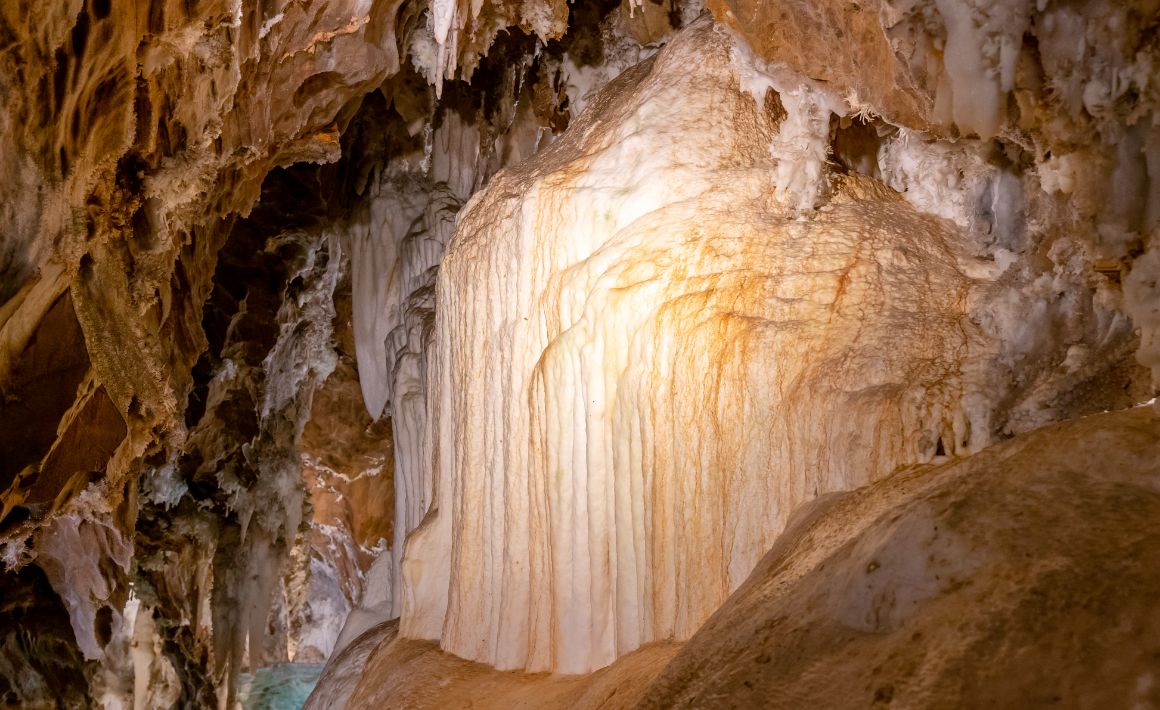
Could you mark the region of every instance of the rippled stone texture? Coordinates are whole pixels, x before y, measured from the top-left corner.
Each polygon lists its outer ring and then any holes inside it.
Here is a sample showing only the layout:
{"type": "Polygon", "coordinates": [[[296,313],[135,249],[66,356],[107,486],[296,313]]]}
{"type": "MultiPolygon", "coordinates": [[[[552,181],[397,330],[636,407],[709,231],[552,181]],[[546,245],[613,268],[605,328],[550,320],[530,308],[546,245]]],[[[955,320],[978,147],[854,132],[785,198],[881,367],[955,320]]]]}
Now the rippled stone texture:
{"type": "MultiPolygon", "coordinates": [[[[306,0],[297,2],[71,0],[0,3],[0,453],[0,554],[7,567],[0,616],[0,702],[15,704],[229,705],[231,678],[243,666],[325,655],[348,608],[347,636],[405,610],[403,630],[503,667],[591,670],[651,639],[688,636],[755,564],[799,502],[875,479],[899,463],[967,455],[1058,420],[1132,406],[1154,394],[1160,367],[1158,58],[1156,1],[709,0],[719,27],[679,33],[702,10],[699,1],[306,0]],[[462,206],[467,205],[446,269],[441,262],[462,206]],[[592,92],[624,72],[609,93],[592,92]]],[[[409,639],[376,662],[385,664],[432,646],[409,639]]]]}
{"type": "Polygon", "coordinates": [[[928,459],[964,435],[961,370],[980,336],[964,316],[970,281],[957,267],[952,234],[879,185],[855,176],[837,181],[824,207],[799,216],[794,196],[774,189],[775,166],[798,156],[769,151],[784,123],[741,90],[731,38],[707,19],[686,30],[655,57],[614,81],[567,133],[533,160],[499,174],[465,211],[439,274],[434,403],[437,510],[409,542],[404,558],[403,634],[440,639],[444,650],[499,667],[586,673],[649,641],[688,637],[749,573],[797,505],[821,493],[861,485],[904,464],[928,459]]]}

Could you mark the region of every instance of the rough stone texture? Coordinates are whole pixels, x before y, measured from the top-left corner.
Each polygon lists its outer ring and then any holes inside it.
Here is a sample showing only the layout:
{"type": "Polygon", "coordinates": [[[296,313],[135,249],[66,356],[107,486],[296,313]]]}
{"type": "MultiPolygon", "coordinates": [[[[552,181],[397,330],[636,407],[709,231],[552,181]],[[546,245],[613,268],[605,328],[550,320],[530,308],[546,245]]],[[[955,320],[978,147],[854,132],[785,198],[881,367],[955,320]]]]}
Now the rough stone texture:
{"type": "Polygon", "coordinates": [[[338,288],[334,297],[337,365],[326,381],[315,389],[311,411],[298,444],[312,515],[300,561],[300,576],[293,584],[299,596],[290,605],[295,612],[289,633],[296,646],[289,656],[296,662],[322,663],[330,654],[351,609],[362,603],[368,591],[368,573],[378,554],[389,554],[388,546],[393,537],[395,483],[393,475],[394,452],[389,417],[374,422],[366,412],[361,395],[354,354],[350,285],[348,278],[338,288]]]}
{"type": "Polygon", "coordinates": [[[988,139],[1002,132],[1013,139],[1020,129],[1051,145],[1091,142],[1085,130],[1120,132],[1137,124],[1155,105],[1155,91],[1143,77],[1156,60],[1154,31],[1160,9],[1153,0],[1122,2],[1037,3],[1026,0],[1004,0],[986,3],[969,0],[859,0],[855,2],[786,0],[708,0],[707,5],[719,21],[739,32],[756,53],[773,63],[783,64],[809,78],[825,81],[836,94],[857,97],[856,103],[898,125],[941,133],[957,131],[988,139]]]}
{"type": "Polygon", "coordinates": [[[823,498],[803,510],[750,578],[682,649],[646,694],[640,708],[793,707],[862,707],[884,702],[893,707],[1150,707],[1160,703],[1156,658],[1160,648],[1160,613],[1153,600],[1160,560],[1160,416],[1148,406],[1050,426],[952,464],[903,471],[867,488],[823,498]]]}
{"type": "MultiPolygon", "coordinates": [[[[374,548],[391,540],[393,536],[394,508],[394,483],[392,473],[394,451],[389,417],[374,421],[366,412],[360,392],[359,375],[354,359],[354,343],[349,279],[335,294],[337,361],[334,371],[314,392],[310,415],[297,446],[303,458],[308,487],[316,490],[311,496],[315,525],[341,525],[349,530],[355,542],[366,549],[374,548]]],[[[370,561],[365,560],[358,566],[365,571],[370,561]]]]}
{"type": "Polygon", "coordinates": [[[570,9],[566,0],[538,0],[527,2],[505,2],[501,0],[432,0],[430,4],[430,21],[425,32],[419,32],[411,41],[410,51],[417,68],[421,70],[428,82],[435,85],[437,94],[442,91],[443,82],[459,77],[471,79],[482,58],[489,53],[499,34],[504,31],[518,30],[536,37],[542,42],[560,39],[568,29],[570,9]]]}
{"type": "Polygon", "coordinates": [[[343,105],[377,83],[399,61],[361,38],[371,20],[350,7],[328,2],[323,13],[300,4],[289,5],[276,21],[251,7],[227,2],[200,3],[192,17],[180,3],[140,5],[103,1],[56,3],[44,11],[8,1],[4,7],[6,103],[7,139],[15,143],[11,153],[36,167],[37,180],[15,183],[6,202],[20,211],[4,229],[29,243],[6,240],[25,267],[5,276],[5,284],[23,285],[49,255],[64,263],[74,304],[98,378],[121,413],[132,420],[130,440],[110,475],[120,476],[149,443],[150,428],[172,431],[189,384],[189,372],[204,343],[198,320],[223,234],[220,219],[250,208],[268,169],[300,160],[330,160],[337,157],[336,134],[324,131],[343,105]],[[54,116],[53,131],[36,131],[36,116],[54,116]],[[339,55],[346,59],[338,73],[331,66],[339,55]]]}
{"type": "MultiPolygon", "coordinates": [[[[568,550],[617,550],[618,558],[577,563],[600,579],[630,558],[651,565],[705,557],[707,572],[690,562],[679,575],[710,580],[703,595],[630,591],[645,575],[619,574],[621,597],[541,587],[536,623],[577,628],[528,653],[604,663],[672,625],[686,635],[749,570],[795,505],[829,486],[853,486],[903,461],[961,455],[1061,419],[1130,406],[1153,396],[1160,370],[1157,226],[1160,220],[1157,0],[715,1],[709,7],[735,34],[726,69],[715,38],[689,53],[665,105],[637,125],[616,122],[594,91],[670,42],[701,10],[700,2],[377,0],[130,2],[123,0],[0,1],[0,554],[6,566],[0,615],[0,703],[28,706],[228,706],[232,676],[244,665],[323,656],[348,608],[365,625],[413,608],[402,623],[474,656],[518,665],[519,643],[490,643],[498,618],[520,617],[517,594],[497,613],[449,571],[525,531],[490,529],[499,508],[476,510],[472,500],[515,500],[550,467],[464,464],[463,484],[487,470],[489,490],[440,491],[433,445],[448,420],[434,328],[444,302],[487,306],[470,325],[479,334],[503,317],[514,327],[453,345],[466,354],[499,352],[526,335],[528,360],[494,365],[517,372],[544,353],[537,382],[584,385],[509,392],[495,380],[462,379],[460,392],[501,392],[492,410],[455,413],[467,422],[517,420],[562,475],[593,472],[592,483],[697,472],[690,489],[600,525],[572,525],[559,507],[545,509],[537,560],[568,550]],[[537,334],[498,307],[531,301],[482,294],[461,257],[448,264],[464,284],[438,300],[434,283],[457,211],[503,167],[562,154],[611,135],[600,174],[530,162],[496,183],[517,188],[537,170],[541,181],[520,219],[543,227],[537,246],[493,261],[487,279],[518,291],[521,268],[544,275],[537,334]],[[834,300],[833,333],[865,320],[862,360],[814,363],[795,371],[790,351],[767,346],[764,292],[809,316],[825,284],[784,285],[835,247],[856,264],[834,300]],[[659,279],[699,287],[656,320],[691,343],[751,345],[646,355],[620,347],[621,328],[647,322],[636,306],[659,279]],[[627,520],[659,528],[726,519],[747,505],[763,511],[691,539],[693,545],[647,544],[627,520]],[[631,478],[616,466],[638,454],[595,445],[626,442],[664,418],[684,421],[631,478]],[[891,384],[934,382],[936,406],[884,408],[891,384]],[[805,474],[769,470],[771,432],[792,419],[792,459],[805,474]],[[944,339],[869,335],[913,314],[933,318],[944,339]],[[335,280],[352,279],[348,328],[332,336],[335,280]],[[882,219],[915,229],[904,255],[880,249],[882,219]],[[631,229],[593,250],[609,233],[589,209],[598,195],[631,229]],[[619,356],[625,368],[674,363],[631,382],[594,376],[619,356]],[[713,335],[681,321],[705,310],[743,314],[713,335]],[[698,77],[735,72],[741,87],[698,97],[698,77]],[[700,405],[639,413],[629,428],[617,416],[651,400],[700,405]],[[592,447],[569,461],[560,447],[577,431],[592,447]],[[607,530],[631,531],[631,553],[602,543],[607,530]],[[655,244],[627,249],[628,236],[665,225],[655,244]],[[799,400],[752,428],[760,404],[799,400]],[[866,373],[889,382],[850,406],[866,373]],[[586,399],[608,384],[620,393],[605,411],[586,399]],[[810,440],[832,408],[850,416],[810,440]],[[858,240],[823,237],[858,222],[858,240]],[[545,150],[571,124],[586,132],[545,150]],[[436,531],[454,515],[480,525],[436,531]],[[862,317],[858,300],[895,310],[862,317]],[[538,434],[578,411],[588,418],[538,434]],[[683,189],[687,202],[655,207],[683,189]],[[593,628],[588,617],[628,624],[593,628]],[[913,372],[890,368],[922,356],[913,372]],[[698,191],[688,175],[712,175],[698,191]]],[[[517,553],[483,565],[510,581],[524,576],[517,553]]],[[[494,193],[473,202],[480,242],[504,225],[480,223],[494,193]]],[[[666,60],[626,75],[614,97],[666,60]]],[[[600,522],[599,496],[579,520],[600,522]]],[[[646,501],[643,487],[614,501],[646,501]]]]}
{"type": "MultiPolygon", "coordinates": [[[[63,482],[41,474],[42,461],[58,439],[58,425],[78,401],[78,389],[89,373],[89,363],[83,335],[74,315],[71,299],[67,293],[59,295],[43,316],[23,347],[18,350],[19,358],[8,367],[0,413],[7,425],[0,437],[0,443],[5,453],[0,468],[0,485],[6,486],[4,519],[19,505],[37,505],[37,510],[52,502],[63,487],[63,482]]],[[[78,427],[92,427],[93,422],[81,420],[72,427],[74,434],[78,427]]],[[[99,440],[106,434],[98,429],[90,433],[99,440]]],[[[104,451],[106,458],[96,463],[103,466],[111,451],[104,451]]],[[[111,426],[107,435],[114,435],[117,429],[111,426]]],[[[106,403],[107,396],[100,395],[106,403]]]]}
{"type": "MultiPolygon", "coordinates": [[[[338,131],[359,99],[400,66],[394,46],[395,16],[359,3],[154,2],[145,4],[106,0],[29,3],[15,0],[0,4],[1,159],[7,174],[0,213],[0,386],[4,396],[4,518],[4,557],[9,566],[60,559],[67,568],[93,569],[98,578],[48,575],[57,593],[67,600],[79,641],[90,658],[117,632],[128,587],[127,570],[103,557],[106,544],[133,544],[138,473],[161,467],[187,442],[186,401],[195,383],[195,364],[207,346],[202,308],[212,290],[218,251],[229,236],[235,214],[250,210],[270,169],[298,161],[328,161],[338,158],[338,131]],[[62,525],[73,525],[79,537],[62,549],[50,533],[62,525]],[[78,637],[92,626],[106,630],[90,643],[78,637]]],[[[178,626],[196,617],[201,600],[184,598],[192,589],[208,595],[206,569],[190,558],[188,570],[158,570],[187,556],[182,542],[216,534],[212,522],[143,545],[142,554],[163,576],[201,578],[162,604],[160,634],[194,635],[178,626]],[[173,559],[152,558],[157,542],[170,549],[173,559]]],[[[208,659],[187,636],[167,649],[204,672],[208,659]]],[[[204,680],[182,670],[187,688],[212,689],[204,680]]],[[[17,692],[11,703],[38,702],[17,692]]]]}
{"type": "Polygon", "coordinates": [[[923,129],[932,128],[933,97],[938,75],[931,76],[928,70],[916,60],[914,69],[893,47],[882,25],[883,10],[889,3],[882,0],[848,1],[778,0],[707,0],[706,6],[720,22],[738,31],[753,50],[771,62],[785,65],[805,76],[826,82],[837,95],[856,95],[858,104],[872,107],[892,123],[923,129]]]}
{"type": "MultiPolygon", "coordinates": [[[[236,216],[250,211],[271,168],[292,163],[336,161],[340,135],[364,95],[400,69],[395,30],[407,31],[416,18],[396,18],[399,3],[325,2],[291,3],[66,1],[40,4],[15,1],[0,3],[0,96],[0,159],[7,174],[0,213],[0,385],[3,396],[3,546],[7,565],[64,563],[65,568],[93,569],[96,577],[49,574],[49,580],[68,606],[79,641],[90,658],[108,648],[107,661],[133,673],[128,651],[113,651],[133,624],[123,607],[132,575],[161,636],[189,703],[206,704],[214,686],[206,675],[214,660],[206,651],[210,588],[225,589],[226,573],[214,581],[212,562],[221,519],[233,516],[212,470],[188,480],[202,462],[178,466],[179,451],[196,457],[216,447],[234,451],[231,439],[259,434],[245,420],[260,401],[224,394],[223,432],[190,436],[205,408],[206,348],[223,345],[215,318],[222,312],[203,308],[213,291],[219,250],[232,238],[236,216]],[[117,537],[115,549],[136,543],[140,567],[122,569],[102,552],[117,537]],[[199,511],[169,511],[189,489],[197,500],[217,499],[199,511]],[[144,521],[137,527],[138,475],[145,471],[144,521]],[[77,531],[77,539],[51,535],[64,523],[77,531]],[[90,643],[80,637],[92,627],[105,630],[90,643]]],[[[89,690],[111,702],[132,693],[133,684],[101,680],[89,690]]],[[[242,318],[236,340],[255,339],[249,354],[256,354],[267,331],[242,318]]],[[[259,303],[259,287],[247,308],[273,318],[279,303],[259,303]]],[[[67,672],[92,679],[101,674],[90,664],[67,672]]],[[[47,615],[44,628],[26,620],[31,633],[56,633],[47,615]]],[[[39,703],[21,690],[4,702],[39,703]]],[[[13,586],[13,607],[23,587],[13,586]]]]}
{"type": "MultiPolygon", "coordinates": [[[[978,136],[991,152],[985,162],[1005,174],[973,209],[975,214],[1006,208],[1040,244],[1043,255],[1058,237],[1087,252],[1088,263],[1116,281],[1114,300],[1124,299],[1117,309],[1130,314],[1141,331],[1140,361],[1150,368],[1157,368],[1154,283],[1156,279],[1155,233],[1160,224],[1160,97],[1154,80],[1160,61],[1160,5],[1155,0],[1060,2],[945,0],[894,1],[708,0],[709,9],[766,60],[822,82],[864,116],[880,116],[889,124],[921,132],[907,135],[907,140],[978,136]]],[[[915,198],[921,209],[945,216],[951,193],[978,194],[970,186],[974,160],[963,156],[948,163],[937,158],[924,167],[922,182],[946,185],[936,203],[915,198]]],[[[957,140],[950,152],[970,150],[971,141],[957,140]]],[[[887,183],[903,192],[906,186],[887,179],[887,183]]]]}
{"type": "Polygon", "coordinates": [[[542,708],[565,707],[581,710],[626,710],[636,705],[649,683],[679,648],[678,644],[652,644],[624,657],[611,667],[583,676],[571,676],[497,671],[484,665],[467,661],[441,651],[434,643],[404,639],[397,636],[397,622],[389,622],[367,632],[330,663],[304,710],[326,710],[341,708],[399,706],[417,710],[429,708],[542,708]]]}

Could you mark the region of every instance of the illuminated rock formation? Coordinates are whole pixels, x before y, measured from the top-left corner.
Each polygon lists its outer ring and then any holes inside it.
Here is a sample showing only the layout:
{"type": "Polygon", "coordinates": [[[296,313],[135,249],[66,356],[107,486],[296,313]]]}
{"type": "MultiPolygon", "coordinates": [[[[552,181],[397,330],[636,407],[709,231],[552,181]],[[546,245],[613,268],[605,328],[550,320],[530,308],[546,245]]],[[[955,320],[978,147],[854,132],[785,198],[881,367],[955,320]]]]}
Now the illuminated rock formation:
{"type": "Polygon", "coordinates": [[[838,181],[822,209],[798,216],[800,197],[829,189],[829,184],[777,185],[778,175],[812,174],[801,155],[777,152],[788,130],[801,141],[799,111],[811,111],[828,128],[829,112],[803,99],[779,114],[741,91],[731,38],[707,20],[675,38],[656,58],[621,76],[559,140],[531,161],[503,172],[468,206],[440,272],[434,411],[436,510],[404,554],[403,634],[440,639],[446,651],[500,667],[587,673],[648,641],[688,637],[750,572],[796,506],[821,493],[859,486],[897,467],[984,443],[988,433],[962,409],[964,370],[978,334],[964,316],[971,283],[957,268],[953,235],[884,189],[856,176],[838,181]],[[438,594],[446,584],[446,619],[438,594]]]}
{"type": "MultiPolygon", "coordinates": [[[[848,92],[840,97],[792,69],[755,58],[746,46],[707,23],[678,35],[656,58],[623,74],[553,146],[499,175],[466,209],[441,270],[434,386],[427,415],[436,494],[432,512],[404,551],[402,635],[440,640],[444,650],[501,668],[588,672],[649,641],[687,637],[749,572],[797,505],[823,492],[857,487],[907,463],[977,451],[1001,437],[1095,408],[1067,390],[1119,380],[1118,407],[1147,396],[1148,379],[1125,357],[1137,342],[1116,309],[1126,307],[1114,286],[1091,282],[1087,249],[1103,250],[1075,222],[1116,217],[1099,209],[1062,214],[1051,207],[1049,172],[1007,169],[975,142],[951,143],[844,114],[872,110],[848,92]],[[877,177],[906,194],[901,200],[879,185],[851,174],[835,180],[825,161],[831,151],[846,167],[877,177]],[[1048,264],[1018,261],[1031,242],[1049,251],[1048,264]],[[842,131],[861,124],[866,146],[842,131]]],[[[963,115],[962,126],[989,138],[1003,117],[963,115]]]]}
{"type": "MultiPolygon", "coordinates": [[[[1155,396],[1160,376],[1160,94],[1155,0],[706,0],[304,0],[0,1],[0,398],[0,704],[27,707],[231,707],[237,689],[263,686],[283,661],[318,661],[337,648],[353,703],[416,690],[407,674],[449,673],[448,703],[485,683],[505,699],[632,704],[665,661],[751,574],[797,508],[828,492],[873,485],[901,467],[971,457],[1055,423],[1130,408],[1155,396]],[[540,683],[523,669],[595,673],[540,683]]],[[[682,686],[683,655],[654,697],[697,704],[702,680],[682,686]]],[[[1097,521],[1083,484],[1060,519],[1097,521]]],[[[1112,441],[1152,420],[1110,417],[1112,441]]],[[[845,641],[823,633],[816,658],[832,658],[845,641]]],[[[1073,657],[1042,662],[1067,676],[1073,657]]],[[[1126,600],[1128,621],[1151,622],[1126,600]]]]}

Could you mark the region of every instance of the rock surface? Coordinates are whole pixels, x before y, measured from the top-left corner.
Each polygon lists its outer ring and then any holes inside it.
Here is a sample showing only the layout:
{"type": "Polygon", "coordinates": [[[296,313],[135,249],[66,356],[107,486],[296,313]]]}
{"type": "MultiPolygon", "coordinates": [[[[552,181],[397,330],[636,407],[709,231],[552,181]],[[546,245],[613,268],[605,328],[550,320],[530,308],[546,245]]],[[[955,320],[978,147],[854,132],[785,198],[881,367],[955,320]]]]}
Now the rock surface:
{"type": "MultiPolygon", "coordinates": [[[[661,52],[614,80],[552,146],[501,173],[466,207],[439,271],[434,361],[428,368],[428,445],[435,502],[403,553],[402,635],[439,640],[444,650],[503,669],[586,673],[650,641],[687,638],[751,571],[797,506],[821,494],[865,484],[903,465],[977,451],[1000,438],[1091,407],[1063,393],[1113,375],[1125,356],[1111,353],[1133,339],[1096,299],[1044,307],[1044,319],[1065,318],[1073,328],[1100,330],[1105,354],[1072,349],[1069,336],[1045,327],[1027,341],[1027,314],[1016,312],[1047,279],[1043,266],[1005,272],[994,265],[997,253],[1030,247],[1007,239],[1002,205],[993,209],[984,243],[966,202],[934,219],[938,195],[919,196],[920,167],[942,159],[947,172],[972,159],[971,147],[911,143],[902,131],[877,139],[876,174],[914,193],[908,200],[854,170],[842,175],[824,160],[851,108],[811,80],[764,63],[708,18],[676,34],[661,52]],[[1074,365],[1037,371],[1038,364],[1063,360],[1076,355],[1074,365]]],[[[1057,234],[1051,283],[1081,282],[1084,267],[1062,255],[1078,247],[1057,234]]],[[[1128,363],[1124,390],[1148,379],[1128,363]]]]}
{"type": "Polygon", "coordinates": [[[940,435],[953,442],[964,386],[959,373],[978,336],[963,316],[971,282],[956,268],[951,235],[886,191],[856,177],[840,183],[824,208],[802,219],[778,200],[770,178],[778,164],[768,148],[779,130],[775,117],[740,90],[729,38],[706,19],[679,35],[657,57],[618,78],[563,137],[533,160],[503,172],[468,206],[440,272],[433,444],[437,449],[438,510],[405,551],[403,633],[438,639],[452,653],[507,669],[589,672],[649,641],[688,637],[747,575],[797,505],[820,493],[860,485],[902,464],[931,458],[940,435]],[[447,584],[447,616],[443,619],[433,584],[447,584]],[[450,569],[438,566],[450,549],[450,569]]]}
{"type": "Polygon", "coordinates": [[[331,662],[303,710],[395,706],[419,709],[452,708],[534,708],[567,707],[579,710],[625,710],[636,706],[649,683],[680,647],[676,644],[652,644],[627,655],[608,668],[583,676],[503,672],[444,653],[432,642],[410,640],[397,637],[397,622],[391,622],[366,633],[345,652],[331,662]]]}
{"type": "Polygon", "coordinates": [[[557,0],[341,0],[0,1],[0,502],[0,704],[28,707],[227,707],[243,668],[314,659],[400,612],[403,632],[503,667],[593,670],[654,639],[688,637],[755,565],[799,503],[885,475],[897,465],[964,456],[1061,420],[1130,407],[1155,395],[1160,376],[1160,150],[1156,0],[858,0],[710,0],[711,32],[699,0],[564,2],[557,0]]]}
{"type": "Polygon", "coordinates": [[[826,495],[802,508],[751,576],[687,643],[648,646],[589,676],[566,676],[496,671],[454,658],[428,643],[399,639],[392,624],[373,630],[332,661],[307,708],[365,707],[404,698],[407,707],[573,707],[698,708],[892,705],[911,709],[946,704],[969,706],[1149,707],[1160,700],[1154,677],[1160,614],[1152,601],[1160,545],[1154,523],[1160,511],[1160,417],[1149,406],[1048,426],[955,462],[909,467],[856,491],[826,495]]]}
{"type": "Polygon", "coordinates": [[[1160,513],[1160,417],[1149,406],[1050,426],[954,463],[903,471],[867,488],[821,499],[802,511],[751,577],[682,649],[645,695],[641,708],[732,707],[868,706],[877,703],[912,708],[946,705],[977,707],[1150,707],[1160,702],[1155,658],[1160,649],[1160,613],[1153,601],[1160,559],[1160,537],[1154,523],[1160,513]]]}

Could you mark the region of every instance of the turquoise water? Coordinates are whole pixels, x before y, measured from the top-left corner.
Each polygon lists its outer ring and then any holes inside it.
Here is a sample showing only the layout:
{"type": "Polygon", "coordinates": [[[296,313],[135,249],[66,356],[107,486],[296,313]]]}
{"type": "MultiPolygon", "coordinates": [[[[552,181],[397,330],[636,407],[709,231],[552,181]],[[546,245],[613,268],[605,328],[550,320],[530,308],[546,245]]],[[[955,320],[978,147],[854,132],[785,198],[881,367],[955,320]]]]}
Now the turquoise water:
{"type": "Polygon", "coordinates": [[[323,668],[323,664],[287,663],[274,666],[260,668],[253,674],[244,673],[240,676],[238,695],[243,710],[300,710],[319,679],[323,668]]]}

